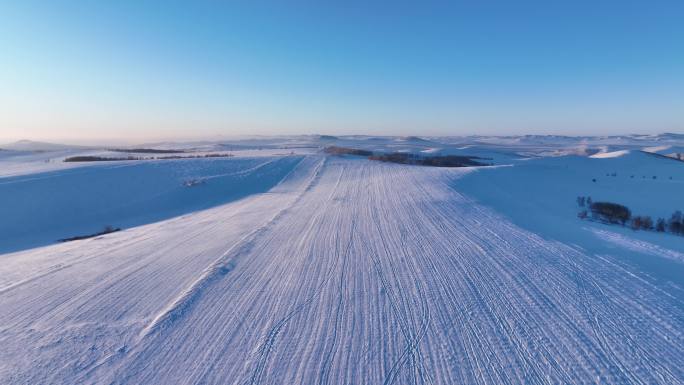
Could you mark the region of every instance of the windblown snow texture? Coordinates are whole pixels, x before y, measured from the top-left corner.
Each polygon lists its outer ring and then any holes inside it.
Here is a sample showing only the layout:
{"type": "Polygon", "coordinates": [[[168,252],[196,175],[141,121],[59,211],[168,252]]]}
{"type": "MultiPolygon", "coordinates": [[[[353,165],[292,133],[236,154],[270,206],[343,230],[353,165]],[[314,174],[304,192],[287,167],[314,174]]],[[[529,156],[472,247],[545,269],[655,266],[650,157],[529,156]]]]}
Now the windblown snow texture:
{"type": "Polygon", "coordinates": [[[198,213],[93,239],[1,256],[0,275],[0,384],[72,384],[76,383],[131,384],[573,384],[599,383],[676,384],[684,379],[684,317],[682,303],[608,258],[587,255],[570,246],[542,239],[455,191],[452,181],[468,171],[402,166],[353,159],[306,157],[281,185],[268,192],[198,213]]]}

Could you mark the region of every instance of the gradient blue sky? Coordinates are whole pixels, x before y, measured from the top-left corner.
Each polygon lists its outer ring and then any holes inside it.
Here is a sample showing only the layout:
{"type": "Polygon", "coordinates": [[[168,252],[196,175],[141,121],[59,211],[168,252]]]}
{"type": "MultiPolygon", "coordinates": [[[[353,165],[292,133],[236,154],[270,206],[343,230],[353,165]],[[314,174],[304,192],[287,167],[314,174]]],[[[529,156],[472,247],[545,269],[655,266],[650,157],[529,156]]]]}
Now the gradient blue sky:
{"type": "Polygon", "coordinates": [[[288,133],[438,135],[546,133],[582,134],[649,133],[684,130],[684,0],[659,1],[597,0],[558,1],[548,0],[438,2],[434,1],[287,1],[62,1],[0,0],[0,141],[24,138],[49,140],[154,139],[243,134],[284,134],[288,133]]]}

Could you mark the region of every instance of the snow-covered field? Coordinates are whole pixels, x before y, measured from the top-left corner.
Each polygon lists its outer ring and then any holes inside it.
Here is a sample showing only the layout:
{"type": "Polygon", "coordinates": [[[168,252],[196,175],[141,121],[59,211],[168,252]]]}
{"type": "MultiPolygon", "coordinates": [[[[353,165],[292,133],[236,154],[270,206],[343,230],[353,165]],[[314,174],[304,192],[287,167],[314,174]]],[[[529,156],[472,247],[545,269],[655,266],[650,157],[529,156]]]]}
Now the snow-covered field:
{"type": "MultiPolygon", "coordinates": [[[[0,235],[1,248],[17,250],[0,256],[0,384],[489,384],[684,383],[684,236],[636,231],[577,219],[576,195],[588,195],[629,205],[637,213],[662,217],[683,206],[684,162],[641,153],[640,149],[682,146],[672,134],[658,137],[577,138],[555,137],[479,138],[383,138],[377,137],[245,139],[231,145],[234,158],[139,161],[71,166],[66,170],[23,168],[13,159],[14,176],[0,178],[2,216],[0,226],[11,236],[0,235]],[[486,168],[437,168],[380,163],[357,157],[325,156],[317,150],[329,143],[367,149],[484,156],[497,166],[486,168]],[[76,223],[101,227],[101,222],[71,208],[86,212],[111,209],[101,217],[125,227],[123,231],[79,241],[51,244],[55,227],[74,232],[76,223]],[[210,178],[200,186],[182,186],[185,179],[210,178]],[[15,241],[28,233],[37,238],[17,246],[15,241]]],[[[210,152],[227,145],[203,143],[200,150],[210,152]]],[[[91,148],[50,151],[99,151],[91,148]]]]}
{"type": "Polygon", "coordinates": [[[56,171],[9,177],[0,179],[0,205],[4,217],[0,224],[0,253],[48,244],[71,236],[96,233],[106,226],[127,227],[150,223],[225,203],[258,192],[265,192],[274,186],[290,172],[302,158],[297,156],[274,157],[185,159],[163,161],[119,162],[92,162],[86,167],[72,168],[56,171]]]}
{"type": "Polygon", "coordinates": [[[653,278],[653,282],[669,286],[680,292],[684,286],[684,264],[672,262],[654,255],[679,255],[684,252],[684,237],[669,234],[646,231],[634,231],[627,227],[607,225],[578,219],[577,214],[581,209],[576,202],[577,196],[591,196],[594,200],[620,203],[630,208],[634,215],[646,215],[667,220],[675,210],[684,210],[684,162],[655,156],[637,151],[631,151],[615,157],[594,157],[570,156],[532,159],[515,162],[508,166],[480,169],[455,182],[454,188],[472,197],[478,202],[494,209],[522,227],[548,239],[552,239],[580,247],[592,254],[612,254],[653,278]],[[641,243],[640,253],[631,244],[641,243]]]}

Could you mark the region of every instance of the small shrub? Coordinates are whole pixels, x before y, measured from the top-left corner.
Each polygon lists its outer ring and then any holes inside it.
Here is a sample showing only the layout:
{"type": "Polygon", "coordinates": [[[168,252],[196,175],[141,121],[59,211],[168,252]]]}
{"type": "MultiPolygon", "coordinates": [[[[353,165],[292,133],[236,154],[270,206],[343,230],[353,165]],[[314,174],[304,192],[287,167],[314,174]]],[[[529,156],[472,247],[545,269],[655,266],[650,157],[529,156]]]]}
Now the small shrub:
{"type": "Polygon", "coordinates": [[[649,216],[642,216],[642,224],[641,228],[645,230],[653,230],[654,226],[652,218],[649,216]]]}
{"type": "Polygon", "coordinates": [[[116,228],[110,225],[108,225],[104,227],[102,231],[92,234],[76,236],[57,240],[60,242],[67,242],[86,239],[95,237],[111,233],[120,231],[121,229],[120,228],[116,228]]]}
{"type": "Polygon", "coordinates": [[[682,218],[682,212],[678,210],[673,213],[669,221],[668,220],[668,225],[669,231],[673,233],[674,234],[679,234],[683,233],[684,228],[684,224],[682,218]]]}
{"type": "Polygon", "coordinates": [[[652,219],[648,216],[635,216],[630,220],[630,225],[633,230],[652,230],[653,228],[653,223],[652,219]]]}

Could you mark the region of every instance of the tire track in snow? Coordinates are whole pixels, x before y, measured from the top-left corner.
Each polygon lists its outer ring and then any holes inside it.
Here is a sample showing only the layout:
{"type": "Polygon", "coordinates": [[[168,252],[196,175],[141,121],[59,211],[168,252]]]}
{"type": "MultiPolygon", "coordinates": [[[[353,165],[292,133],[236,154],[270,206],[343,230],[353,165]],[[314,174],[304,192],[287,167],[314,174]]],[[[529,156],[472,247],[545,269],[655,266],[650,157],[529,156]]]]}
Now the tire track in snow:
{"type": "Polygon", "coordinates": [[[615,351],[609,337],[617,334],[626,341],[631,350],[630,354],[637,356],[647,366],[650,373],[658,375],[661,382],[666,383],[677,383],[677,376],[665,367],[659,367],[655,366],[656,358],[642,348],[629,333],[623,330],[622,326],[607,319],[602,318],[598,308],[615,312],[617,307],[596,281],[587,275],[578,274],[576,278],[582,304],[586,312],[593,334],[597,340],[601,350],[623,378],[613,380],[638,384],[646,383],[634,374],[622,364],[619,352],[615,351]],[[606,324],[611,327],[610,332],[606,331],[606,324]]]}
{"type": "MultiPolygon", "coordinates": [[[[500,216],[452,190],[450,182],[460,171],[384,164],[330,157],[296,198],[282,199],[285,209],[279,217],[229,255],[240,258],[226,279],[213,279],[175,320],[151,322],[158,317],[146,317],[148,331],[130,351],[103,362],[91,376],[78,377],[68,373],[62,382],[45,376],[43,383],[212,384],[337,384],[360,383],[410,384],[488,384],[681,383],[684,352],[684,318],[679,301],[607,257],[589,256],[581,251],[522,230],[500,216]]],[[[97,307],[115,307],[138,287],[131,282],[129,291],[118,289],[114,296],[88,294],[97,303],[59,308],[87,315],[97,307]]],[[[148,260],[118,273],[121,280],[133,279],[134,269],[160,269],[148,260]]],[[[21,382],[3,375],[0,361],[0,378],[11,384],[21,382]]],[[[50,362],[37,361],[41,368],[50,368],[50,362]]],[[[225,219],[239,224],[240,217],[225,219]]]]}
{"type": "MultiPolygon", "coordinates": [[[[406,301],[405,294],[398,288],[396,297],[393,291],[388,280],[385,276],[379,258],[372,250],[370,245],[366,244],[366,248],[370,251],[370,256],[373,261],[373,265],[388,298],[394,315],[399,322],[400,328],[405,340],[405,347],[399,358],[395,360],[386,374],[383,384],[388,385],[394,383],[398,374],[405,362],[409,361],[415,372],[415,356],[418,345],[427,332],[429,324],[429,309],[426,303],[424,295],[420,295],[421,303],[423,309],[422,314],[421,325],[418,332],[413,328],[400,309],[406,307],[406,301]]],[[[390,257],[392,254],[384,235],[380,224],[383,218],[377,211],[377,205],[371,205],[374,209],[370,215],[371,221],[375,226],[378,236],[386,257],[390,257]]],[[[396,270],[392,269],[392,278],[398,282],[396,270]]],[[[393,267],[392,262],[389,266],[393,267]]]]}
{"type": "Polygon", "coordinates": [[[335,313],[333,328],[333,334],[331,338],[332,342],[330,348],[326,350],[322,360],[322,367],[318,382],[319,385],[327,385],[329,382],[330,371],[338,346],[338,333],[342,317],[346,308],[346,298],[348,294],[347,290],[348,270],[348,265],[354,240],[356,220],[352,219],[349,241],[342,257],[342,265],[338,285],[338,300],[335,313]]]}
{"type": "MultiPolygon", "coordinates": [[[[329,283],[338,264],[339,260],[339,254],[333,260],[333,261],[324,279],[312,294],[301,303],[279,320],[275,324],[269,331],[264,340],[259,347],[256,359],[257,363],[250,377],[248,383],[252,385],[261,383],[264,371],[267,361],[274,346],[278,335],[287,322],[300,312],[319,296],[324,287],[329,283]]],[[[335,185],[327,199],[325,206],[329,205],[338,190],[344,174],[344,169],[342,169],[337,178],[335,185]]],[[[319,211],[313,220],[309,221],[309,228],[303,233],[310,233],[317,219],[324,214],[324,211],[319,211]]],[[[334,250],[339,253],[339,244],[334,250]]],[[[339,243],[339,235],[335,240],[339,243]]]]}
{"type": "MultiPolygon", "coordinates": [[[[664,383],[677,360],[673,343],[681,338],[666,324],[678,322],[666,313],[651,289],[613,272],[598,269],[607,277],[600,284],[614,289],[604,295],[619,299],[624,308],[605,306],[595,292],[585,297],[605,330],[596,330],[603,335],[635,333],[625,314],[633,313],[660,332],[650,341],[639,335],[624,341],[611,337],[604,342],[614,351],[612,358],[602,352],[601,344],[586,321],[587,310],[580,302],[577,277],[596,276],[597,260],[524,231],[448,189],[443,173],[430,169],[336,161],[336,168],[325,170],[329,177],[343,167],[333,186],[315,186],[300,205],[253,242],[260,247],[249,252],[250,266],[244,266],[244,274],[256,274],[267,262],[279,265],[269,270],[270,277],[260,277],[258,282],[268,282],[267,294],[255,297],[251,284],[231,296],[248,296],[239,310],[250,314],[231,318],[237,323],[246,322],[265,331],[258,338],[238,333],[206,358],[213,360],[206,372],[191,383],[219,383],[221,367],[242,365],[248,369],[227,371],[240,383],[344,383],[344,375],[334,371],[342,361],[348,363],[359,381],[394,383],[586,383],[599,378],[664,383]],[[385,294],[369,296],[366,302],[340,304],[340,275],[348,273],[356,279],[364,279],[363,287],[374,292],[376,283],[385,294]],[[278,290],[292,283],[277,276],[281,263],[304,267],[307,278],[281,295],[278,290]],[[355,228],[352,245],[359,268],[344,269],[344,248],[339,235],[353,220],[355,228]],[[343,311],[362,320],[353,334],[339,334],[343,311]],[[286,262],[268,261],[273,249],[287,246],[286,253],[273,258],[285,258],[288,253],[306,249],[310,252],[286,262]],[[628,374],[604,377],[616,359],[628,374]],[[651,361],[661,361],[652,373],[637,370],[649,356],[651,361]],[[353,210],[343,214],[333,201],[341,199],[352,204],[353,210]],[[631,297],[623,293],[636,284],[646,297],[631,297]],[[628,355],[630,344],[643,345],[645,354],[628,355]],[[338,336],[350,339],[346,350],[337,350],[338,336]],[[247,360],[231,351],[257,352],[247,360]],[[353,361],[361,348],[368,360],[353,361]],[[277,236],[277,232],[292,231],[292,239],[277,236]],[[438,348],[443,342],[451,357],[438,348]],[[368,266],[372,275],[358,270],[368,266]],[[367,312],[379,314],[370,320],[367,312]],[[310,204],[314,197],[322,202],[310,204]]],[[[210,316],[220,325],[227,321],[218,313],[210,316]]],[[[206,308],[220,304],[207,295],[206,308]]],[[[215,333],[231,332],[229,326],[221,326],[215,333]]],[[[197,322],[203,322],[202,314],[193,314],[197,322]]]]}
{"type": "MultiPolygon", "coordinates": [[[[198,300],[206,289],[229,273],[235,267],[240,255],[247,253],[255,239],[265,232],[294,205],[301,200],[302,196],[316,183],[326,162],[324,157],[315,167],[311,177],[304,187],[287,206],[282,208],[262,226],[253,230],[232,245],[202,272],[197,279],[186,288],[145,326],[141,330],[132,348],[125,351],[125,356],[117,352],[105,356],[83,373],[82,378],[87,378],[104,365],[113,359],[124,360],[128,357],[137,355],[149,338],[169,328],[189,311],[198,300]]],[[[288,178],[297,166],[285,176],[275,188],[288,178]]],[[[266,162],[257,166],[257,169],[271,162],[266,162]]]]}
{"type": "MultiPolygon", "coordinates": [[[[237,259],[240,255],[245,254],[255,239],[264,232],[285,213],[288,208],[297,203],[304,193],[315,181],[319,174],[322,163],[316,167],[313,177],[305,189],[297,197],[292,203],[279,211],[262,226],[254,230],[246,235],[236,243],[232,245],[222,254],[187,288],[170,304],[151,321],[141,332],[140,338],[141,340],[157,329],[167,327],[171,323],[182,315],[192,304],[202,292],[207,287],[214,281],[229,273],[235,266],[237,259]]],[[[255,167],[252,171],[262,167],[271,162],[269,161],[255,167]]]]}

